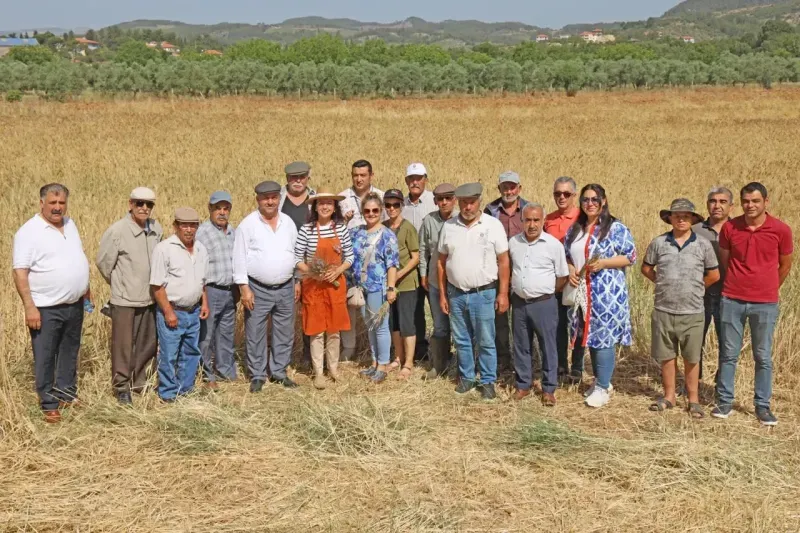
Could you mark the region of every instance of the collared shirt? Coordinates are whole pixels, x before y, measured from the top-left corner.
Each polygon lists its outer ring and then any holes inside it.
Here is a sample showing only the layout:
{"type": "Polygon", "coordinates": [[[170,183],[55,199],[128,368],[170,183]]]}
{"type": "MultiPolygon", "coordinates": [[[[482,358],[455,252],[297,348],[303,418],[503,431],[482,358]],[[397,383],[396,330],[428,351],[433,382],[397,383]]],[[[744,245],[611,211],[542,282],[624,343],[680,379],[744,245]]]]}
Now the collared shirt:
{"type": "Polygon", "coordinates": [[[208,254],[203,244],[197,241],[194,242],[192,254],[175,234],[155,246],[151,269],[150,285],[165,287],[168,300],[175,305],[182,307],[192,307],[200,302],[206,282],[206,272],[208,264],[208,254]]]}
{"type": "Polygon", "coordinates": [[[490,215],[482,213],[479,219],[467,227],[458,215],[444,222],[438,246],[439,254],[447,254],[446,273],[448,282],[461,290],[475,289],[498,280],[498,271],[497,256],[508,251],[508,241],[501,223],[490,215]]]}
{"type": "MultiPolygon", "coordinates": [[[[353,210],[353,216],[348,223],[348,229],[353,229],[366,224],[361,211],[361,199],[352,187],[351,187],[338,194],[345,197],[339,204],[343,215],[353,210]]],[[[382,199],[384,192],[371,185],[368,193],[373,193],[378,194],[382,199]]],[[[385,210],[382,214],[381,221],[386,220],[385,210]]]]}
{"type": "Polygon", "coordinates": [[[703,279],[706,272],[717,269],[719,264],[711,243],[706,239],[700,238],[693,232],[681,247],[675,240],[672,230],[655,238],[648,247],[644,259],[644,263],[655,268],[656,277],[655,286],[655,309],[667,313],[679,315],[699,314],[704,312],[704,301],[705,287],[703,279]]]}
{"type": "Polygon", "coordinates": [[[499,220],[503,226],[508,239],[515,236],[523,231],[523,227],[522,210],[530,203],[522,197],[517,198],[515,211],[510,216],[505,210],[501,197],[488,204],[484,210],[484,213],[488,214],[499,220]]]}
{"type": "Polygon", "coordinates": [[[144,229],[133,220],[132,216],[128,214],[108,228],[101,239],[96,259],[96,265],[103,278],[110,284],[111,290],[110,304],[124,307],[145,307],[154,303],[150,289],[151,260],[155,246],[161,241],[163,233],[162,227],[156,220],[147,219],[144,229]]]}
{"type": "Polygon", "coordinates": [[[720,234],[719,247],[730,252],[728,268],[722,294],[726,297],[756,303],[777,303],[779,299],[779,291],[780,283],[778,270],[780,257],[793,254],[793,239],[790,227],[778,219],[767,214],[763,225],[755,230],[748,229],[743,215],[732,219],[724,225],[720,234]]]}
{"type": "Polygon", "coordinates": [[[421,227],[424,217],[433,212],[438,210],[434,200],[434,196],[432,192],[425,189],[418,199],[416,203],[412,203],[408,195],[405,197],[404,206],[402,213],[402,217],[410,222],[418,232],[421,227]]]}
{"type": "Polygon", "coordinates": [[[577,219],[580,213],[579,209],[573,206],[566,214],[562,214],[557,210],[546,215],[545,220],[544,231],[557,239],[563,243],[568,230],[577,219]]]}
{"type": "MultiPolygon", "coordinates": [[[[424,218],[422,226],[419,232],[419,271],[421,276],[428,276],[428,285],[438,288],[438,261],[439,255],[438,246],[440,234],[445,222],[442,218],[440,213],[437,211],[428,215],[424,218]]],[[[458,212],[454,209],[451,218],[458,216],[458,212]]]]}
{"type": "Polygon", "coordinates": [[[275,230],[265,221],[257,209],[245,218],[236,230],[233,255],[234,283],[241,285],[248,284],[248,276],[264,284],[271,285],[282,285],[291,278],[297,263],[294,252],[298,233],[294,223],[286,214],[279,212],[277,226],[275,230]]]}
{"type": "MultiPolygon", "coordinates": [[[[692,226],[692,229],[697,235],[706,239],[711,243],[719,263],[720,260],[719,241],[719,234],[712,226],[709,219],[692,226]]],[[[719,266],[720,280],[705,289],[706,294],[715,295],[720,295],[723,287],[726,270],[720,262],[719,266]]]]}
{"type": "Polygon", "coordinates": [[[15,234],[13,248],[13,269],[29,269],[28,278],[31,296],[36,307],[49,307],[62,304],[71,304],[77,302],[85,294],[89,287],[89,266],[77,228],[71,218],[64,216],[63,233],[49,223],[38,214],[26,222],[15,234]]]}
{"type": "Polygon", "coordinates": [[[518,296],[525,299],[536,298],[555,293],[556,279],[568,276],[569,272],[564,246],[555,237],[543,232],[538,239],[532,242],[528,241],[524,234],[519,234],[509,240],[509,252],[512,264],[512,292],[518,296]]]}
{"type": "Polygon", "coordinates": [[[235,238],[235,228],[230,223],[224,231],[211,221],[207,220],[200,225],[196,234],[196,239],[204,245],[208,253],[209,263],[206,278],[207,284],[212,284],[224,286],[229,286],[233,284],[233,249],[235,238]]]}

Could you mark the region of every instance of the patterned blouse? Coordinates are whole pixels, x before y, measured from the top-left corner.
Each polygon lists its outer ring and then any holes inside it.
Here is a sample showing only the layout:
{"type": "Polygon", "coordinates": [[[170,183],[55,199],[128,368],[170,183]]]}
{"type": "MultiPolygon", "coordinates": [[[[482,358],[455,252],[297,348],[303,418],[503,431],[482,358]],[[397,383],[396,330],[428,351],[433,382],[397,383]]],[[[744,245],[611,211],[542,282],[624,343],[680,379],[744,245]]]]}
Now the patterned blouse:
{"type": "Polygon", "coordinates": [[[387,282],[388,269],[392,267],[399,268],[399,247],[397,238],[393,232],[384,228],[380,231],[381,235],[377,239],[374,252],[370,258],[370,247],[376,237],[374,233],[368,233],[365,226],[360,226],[351,230],[351,234],[354,253],[354,260],[350,274],[352,282],[363,289],[368,293],[378,292],[385,293],[387,282]],[[365,260],[369,260],[366,271],[366,280],[362,283],[363,264],[365,260]]]}
{"type": "MultiPolygon", "coordinates": [[[[576,345],[585,346],[597,349],[613,347],[618,344],[628,346],[632,344],[632,334],[628,290],[626,280],[626,268],[602,269],[587,275],[587,294],[590,313],[585,319],[583,338],[575,340],[580,318],[574,309],[569,311],[571,327],[571,335],[576,345]]],[[[595,225],[584,256],[587,263],[590,257],[596,256],[601,259],[606,259],[621,255],[626,256],[632,265],[636,260],[635,242],[628,228],[619,221],[614,221],[605,239],[598,241],[599,227],[595,225]]],[[[568,262],[573,262],[569,247],[565,246],[568,262]]],[[[565,241],[568,240],[574,228],[570,228],[567,232],[565,241]]]]}

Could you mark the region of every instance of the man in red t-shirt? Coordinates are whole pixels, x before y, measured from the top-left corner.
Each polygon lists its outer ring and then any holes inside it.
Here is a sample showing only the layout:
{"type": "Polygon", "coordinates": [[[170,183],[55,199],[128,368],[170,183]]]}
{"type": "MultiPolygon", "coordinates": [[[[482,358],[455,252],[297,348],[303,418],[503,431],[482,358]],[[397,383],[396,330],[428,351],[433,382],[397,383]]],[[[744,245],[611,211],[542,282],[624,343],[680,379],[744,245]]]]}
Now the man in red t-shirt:
{"type": "Polygon", "coordinates": [[[790,227],[766,212],[769,202],[767,190],[761,183],[753,182],[742,188],[740,198],[744,215],[732,219],[723,226],[719,239],[721,264],[728,268],[722,291],[720,354],[716,389],[717,403],[711,414],[718,418],[727,418],[732,411],[736,365],[742,348],[745,323],[750,323],[755,370],[754,401],[756,416],[763,425],[773,426],[778,423],[770,408],[772,389],[772,349],[773,335],[778,316],[779,289],[789,274],[792,266],[793,240],[790,227]]]}

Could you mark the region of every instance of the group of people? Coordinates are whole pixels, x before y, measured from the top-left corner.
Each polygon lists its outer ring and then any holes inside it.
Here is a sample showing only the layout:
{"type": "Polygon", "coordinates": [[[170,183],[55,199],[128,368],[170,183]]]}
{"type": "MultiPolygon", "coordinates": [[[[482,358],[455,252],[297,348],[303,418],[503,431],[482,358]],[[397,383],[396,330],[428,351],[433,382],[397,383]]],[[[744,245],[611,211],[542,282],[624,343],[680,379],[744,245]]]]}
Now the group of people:
{"type": "MultiPolygon", "coordinates": [[[[440,184],[430,191],[426,167],[419,162],[407,166],[406,189],[377,190],[371,163],[360,159],[351,166],[352,186],[340,193],[310,188],[311,167],[301,160],[285,166],[286,184],[263,180],[254,189],[257,206],[235,229],[229,219],[234,199],[228,191],[216,191],[209,197],[207,221],[189,206],[175,209],[170,238],[152,216],[158,198],[152,190],[141,186],[130,193],[127,213],[103,233],[95,264],[112,291],[105,310],[111,318],[111,367],[113,392],[122,405],[144,390],[153,365],[158,371],[157,395],[167,403],[193,390],[200,365],[204,387],[215,389],[219,380],[237,380],[233,335],[239,302],[244,310],[245,362],[252,393],[260,392],[267,380],[291,389],[298,386],[287,374],[294,344],[296,317],[299,313],[305,355],[312,361],[314,387],[321,389],[339,378],[339,363],[354,360],[358,330],[367,330],[372,362],[359,373],[377,385],[394,370],[402,380],[412,375],[416,362],[428,355],[430,368],[423,377],[433,379],[446,373],[455,347],[459,394],[477,389],[484,400],[496,398],[497,365],[515,370],[515,401],[532,395],[534,351],[541,355],[541,402],[554,407],[558,385],[582,383],[585,349],[589,349],[593,381],[584,394],[586,406],[597,408],[610,402],[617,347],[631,345],[632,332],[626,270],[637,261],[636,248],[630,230],[611,213],[605,189],[596,183],[579,188],[570,176],[556,179],[552,190],[556,209],[547,215],[543,204],[523,200],[521,176],[508,170],[498,177],[499,198],[484,205],[484,190],[480,183],[440,184]],[[432,335],[427,339],[426,301],[433,320],[432,335]]],[[[688,413],[696,419],[704,416],[698,392],[706,333],[713,320],[719,341],[715,417],[726,418],[732,412],[734,376],[747,320],[750,324],[755,367],[755,415],[765,426],[778,423],[771,410],[772,338],[778,314],[778,290],[791,270],[793,245],[791,228],[767,213],[769,198],[765,186],[754,182],[741,189],[742,216],[730,218],[735,198],[729,189],[715,186],[707,196],[708,218],[699,215],[691,201],[679,197],[659,216],[671,229],[649,243],[640,272],[655,284],[651,354],[661,367],[664,394],[649,409],[662,412],[677,405],[677,357],[683,357],[688,413]]],[[[13,272],[32,340],[36,387],[47,422],[60,421],[60,410],[77,403],[77,361],[84,312],[93,310],[88,263],[76,225],[67,215],[69,189],[55,182],[40,189],[40,212],[25,223],[14,237],[13,272]]]]}

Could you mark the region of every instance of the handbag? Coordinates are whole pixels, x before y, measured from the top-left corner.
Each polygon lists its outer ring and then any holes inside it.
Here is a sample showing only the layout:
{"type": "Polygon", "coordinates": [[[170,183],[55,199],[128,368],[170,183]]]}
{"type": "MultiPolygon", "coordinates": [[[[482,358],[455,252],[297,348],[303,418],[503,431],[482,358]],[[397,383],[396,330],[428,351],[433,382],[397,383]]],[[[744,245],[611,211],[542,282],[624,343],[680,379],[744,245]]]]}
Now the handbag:
{"type": "MultiPolygon", "coordinates": [[[[361,286],[366,282],[368,265],[374,257],[378,241],[384,230],[380,229],[375,235],[367,249],[365,256],[362,262],[362,267],[360,277],[361,286]]],[[[353,307],[360,308],[366,305],[366,300],[363,289],[359,286],[349,287],[347,294],[347,305],[353,307]]]]}

